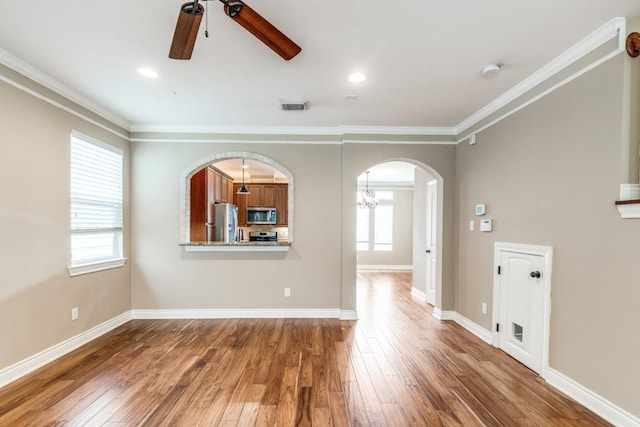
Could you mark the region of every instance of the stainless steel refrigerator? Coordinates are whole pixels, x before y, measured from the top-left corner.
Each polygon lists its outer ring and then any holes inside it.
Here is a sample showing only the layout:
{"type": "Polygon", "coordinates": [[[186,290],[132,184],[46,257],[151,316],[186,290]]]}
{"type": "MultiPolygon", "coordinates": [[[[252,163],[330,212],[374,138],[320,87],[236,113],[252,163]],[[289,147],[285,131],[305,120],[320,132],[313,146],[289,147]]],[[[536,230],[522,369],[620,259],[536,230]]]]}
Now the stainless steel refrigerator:
{"type": "Polygon", "coordinates": [[[237,241],[238,223],[238,209],[236,205],[228,203],[214,204],[214,217],[215,231],[214,240],[229,243],[237,241]]]}

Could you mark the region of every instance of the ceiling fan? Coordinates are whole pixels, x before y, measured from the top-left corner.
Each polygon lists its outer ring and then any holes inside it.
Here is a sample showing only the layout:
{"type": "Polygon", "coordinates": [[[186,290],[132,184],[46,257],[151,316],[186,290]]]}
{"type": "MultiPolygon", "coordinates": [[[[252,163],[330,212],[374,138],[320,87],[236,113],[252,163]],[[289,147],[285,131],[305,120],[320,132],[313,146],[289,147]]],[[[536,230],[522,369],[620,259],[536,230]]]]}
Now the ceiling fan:
{"type": "MultiPolygon", "coordinates": [[[[218,0],[224,4],[224,13],[246,29],[284,59],[289,60],[295,56],[301,51],[300,47],[244,2],[239,1],[218,0]]],[[[205,10],[198,0],[182,4],[179,14],[170,51],[169,58],[186,60],[191,58],[200,23],[205,10]]],[[[205,30],[205,35],[209,35],[205,30]]]]}

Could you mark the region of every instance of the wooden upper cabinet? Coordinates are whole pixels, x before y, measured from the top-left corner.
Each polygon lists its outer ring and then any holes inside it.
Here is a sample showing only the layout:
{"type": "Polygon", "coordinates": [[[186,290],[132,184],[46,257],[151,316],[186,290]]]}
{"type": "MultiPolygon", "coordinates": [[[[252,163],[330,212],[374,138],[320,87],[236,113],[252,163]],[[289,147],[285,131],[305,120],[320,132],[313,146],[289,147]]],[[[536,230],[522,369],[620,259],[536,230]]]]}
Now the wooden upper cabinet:
{"type": "Polygon", "coordinates": [[[263,198],[263,186],[259,184],[247,184],[247,188],[250,192],[250,194],[246,195],[247,199],[247,206],[256,207],[265,206],[262,204],[263,198]]]}
{"type": "Polygon", "coordinates": [[[246,213],[247,207],[276,207],[277,213],[277,226],[288,226],[288,184],[246,184],[247,188],[251,193],[247,195],[240,195],[236,194],[241,185],[239,182],[233,185],[233,198],[234,202],[238,207],[238,222],[240,226],[246,226],[246,213]]]}
{"type": "Polygon", "coordinates": [[[261,206],[268,207],[274,207],[276,203],[275,186],[273,185],[263,185],[262,192],[262,202],[261,206]]]}
{"type": "Polygon", "coordinates": [[[282,226],[288,226],[288,185],[279,185],[275,186],[275,205],[277,212],[277,225],[282,226]]]}

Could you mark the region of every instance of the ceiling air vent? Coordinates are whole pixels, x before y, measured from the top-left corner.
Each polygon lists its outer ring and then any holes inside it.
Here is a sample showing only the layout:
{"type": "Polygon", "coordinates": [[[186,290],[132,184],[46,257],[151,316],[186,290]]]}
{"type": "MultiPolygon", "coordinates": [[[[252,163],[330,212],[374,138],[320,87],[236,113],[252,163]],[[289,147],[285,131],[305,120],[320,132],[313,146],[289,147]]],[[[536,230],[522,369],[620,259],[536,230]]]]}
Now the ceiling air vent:
{"type": "Polygon", "coordinates": [[[299,102],[281,101],[282,110],[299,111],[305,110],[309,108],[308,103],[307,101],[299,102]]]}

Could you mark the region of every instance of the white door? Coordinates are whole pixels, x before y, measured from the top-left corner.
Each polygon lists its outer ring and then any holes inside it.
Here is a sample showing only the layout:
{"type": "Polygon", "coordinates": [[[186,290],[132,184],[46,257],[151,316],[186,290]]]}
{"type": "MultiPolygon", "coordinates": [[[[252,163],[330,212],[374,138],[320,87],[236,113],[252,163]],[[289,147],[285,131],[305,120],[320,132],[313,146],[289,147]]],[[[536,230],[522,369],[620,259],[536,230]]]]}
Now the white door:
{"type": "Polygon", "coordinates": [[[427,203],[427,213],[426,217],[427,221],[426,234],[426,302],[435,306],[436,286],[436,253],[437,207],[437,181],[428,182],[426,199],[427,203]]]}
{"type": "Polygon", "coordinates": [[[497,254],[499,258],[497,280],[497,299],[493,301],[499,306],[494,308],[494,314],[498,315],[495,333],[497,334],[497,346],[516,359],[534,371],[544,376],[548,362],[548,320],[550,285],[547,275],[547,260],[542,253],[528,253],[506,250],[500,250],[497,254]]]}

